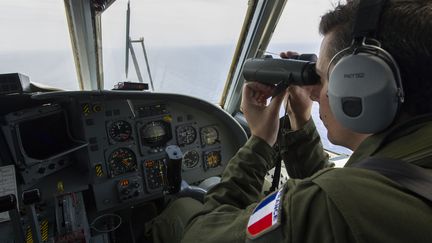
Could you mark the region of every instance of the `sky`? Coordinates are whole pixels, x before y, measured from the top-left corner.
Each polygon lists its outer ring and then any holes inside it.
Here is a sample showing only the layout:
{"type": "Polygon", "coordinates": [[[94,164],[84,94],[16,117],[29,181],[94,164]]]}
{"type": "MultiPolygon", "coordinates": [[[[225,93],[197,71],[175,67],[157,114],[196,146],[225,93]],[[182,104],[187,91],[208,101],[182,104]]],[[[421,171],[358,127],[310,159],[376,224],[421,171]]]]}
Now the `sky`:
{"type": "Polygon", "coordinates": [[[59,49],[70,48],[70,44],[62,40],[69,40],[69,34],[67,28],[64,5],[62,0],[44,0],[40,1],[28,0],[0,0],[0,28],[2,35],[0,39],[0,51],[30,50],[41,49],[59,49]]]}
{"type": "MultiPolygon", "coordinates": [[[[132,35],[138,36],[143,35],[147,37],[149,42],[160,45],[202,45],[214,43],[230,43],[237,40],[239,31],[248,5],[248,0],[131,0],[132,10],[132,35]]],[[[59,49],[70,48],[70,44],[65,42],[69,41],[69,34],[66,28],[66,18],[62,0],[0,0],[0,29],[3,33],[7,33],[6,38],[0,38],[0,51],[11,50],[36,49],[59,49]]],[[[330,7],[335,0],[288,0],[285,10],[273,40],[275,42],[319,42],[319,36],[317,32],[317,24],[322,13],[330,7]]],[[[104,32],[111,38],[124,37],[125,13],[127,0],[118,0],[102,14],[104,32]]]]}

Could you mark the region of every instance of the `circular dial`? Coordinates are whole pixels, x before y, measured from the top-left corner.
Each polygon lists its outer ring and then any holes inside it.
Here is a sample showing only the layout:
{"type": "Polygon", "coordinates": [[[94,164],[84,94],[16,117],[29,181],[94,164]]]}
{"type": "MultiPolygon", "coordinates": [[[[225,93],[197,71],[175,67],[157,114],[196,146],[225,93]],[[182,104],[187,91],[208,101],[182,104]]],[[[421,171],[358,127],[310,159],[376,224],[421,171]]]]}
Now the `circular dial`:
{"type": "Polygon", "coordinates": [[[108,131],[110,137],[115,141],[119,142],[123,142],[128,140],[131,138],[132,130],[131,124],[123,120],[119,120],[112,123],[111,124],[108,131]]]}
{"type": "Polygon", "coordinates": [[[189,125],[185,126],[181,126],[177,128],[177,135],[178,145],[187,145],[192,143],[195,141],[197,134],[195,128],[189,125]]]}
{"type": "Polygon", "coordinates": [[[159,146],[168,141],[171,137],[170,128],[169,124],[162,121],[153,121],[146,124],[140,129],[140,133],[143,144],[151,146],[159,146]]]}
{"type": "Polygon", "coordinates": [[[221,155],[220,151],[213,151],[206,153],[204,159],[206,169],[207,168],[214,168],[220,165],[221,165],[221,155]]]}
{"type": "Polygon", "coordinates": [[[133,151],[127,148],[120,148],[115,150],[110,154],[108,162],[111,176],[115,176],[123,174],[128,172],[135,171],[137,170],[137,166],[136,157],[133,151]]]}
{"type": "Polygon", "coordinates": [[[188,151],[183,155],[183,159],[182,159],[184,167],[187,168],[192,168],[194,167],[198,164],[199,160],[199,154],[197,151],[193,150],[189,151],[188,151]]]}
{"type": "Polygon", "coordinates": [[[209,126],[211,127],[206,127],[201,129],[201,134],[202,144],[205,145],[212,145],[218,142],[218,132],[215,127],[209,126]]]}

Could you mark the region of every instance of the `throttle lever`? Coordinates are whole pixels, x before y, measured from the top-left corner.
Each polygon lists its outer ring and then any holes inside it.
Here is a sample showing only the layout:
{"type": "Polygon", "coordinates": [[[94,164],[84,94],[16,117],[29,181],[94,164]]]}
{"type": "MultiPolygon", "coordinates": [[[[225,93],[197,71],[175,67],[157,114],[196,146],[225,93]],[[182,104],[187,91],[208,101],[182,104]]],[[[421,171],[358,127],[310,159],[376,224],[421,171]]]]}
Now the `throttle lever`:
{"type": "Polygon", "coordinates": [[[166,191],[170,194],[174,194],[180,191],[180,188],[182,179],[181,174],[181,167],[183,154],[179,147],[176,145],[170,145],[166,147],[165,152],[166,152],[168,156],[167,169],[167,180],[166,191]]]}

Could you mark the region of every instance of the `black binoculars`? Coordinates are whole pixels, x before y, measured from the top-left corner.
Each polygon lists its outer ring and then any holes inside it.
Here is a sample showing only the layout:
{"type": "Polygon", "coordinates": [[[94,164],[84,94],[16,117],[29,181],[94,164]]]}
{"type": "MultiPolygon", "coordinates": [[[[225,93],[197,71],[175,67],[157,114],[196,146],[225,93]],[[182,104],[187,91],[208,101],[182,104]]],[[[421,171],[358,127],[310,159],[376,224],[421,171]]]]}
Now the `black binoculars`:
{"type": "Polygon", "coordinates": [[[316,72],[315,65],[318,57],[314,54],[303,54],[294,56],[288,59],[274,59],[270,57],[260,58],[255,58],[247,59],[243,67],[243,76],[247,82],[253,81],[271,85],[283,85],[285,88],[291,85],[297,85],[301,86],[306,85],[313,85],[319,83],[320,78],[316,72]]]}

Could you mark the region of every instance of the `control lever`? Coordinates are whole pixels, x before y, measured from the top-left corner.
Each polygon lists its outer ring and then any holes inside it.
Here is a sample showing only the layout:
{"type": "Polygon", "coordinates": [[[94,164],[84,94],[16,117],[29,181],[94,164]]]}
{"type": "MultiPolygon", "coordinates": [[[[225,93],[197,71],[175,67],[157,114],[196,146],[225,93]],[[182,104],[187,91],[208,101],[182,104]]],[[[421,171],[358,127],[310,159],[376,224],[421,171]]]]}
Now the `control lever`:
{"type": "Polygon", "coordinates": [[[24,191],[22,195],[23,203],[25,205],[31,227],[33,238],[33,242],[38,243],[42,243],[41,233],[39,223],[36,212],[35,207],[35,203],[41,202],[40,201],[41,197],[40,193],[38,189],[34,189],[32,190],[24,191]]]}
{"type": "Polygon", "coordinates": [[[167,181],[166,190],[169,194],[173,194],[179,192],[182,180],[181,173],[181,166],[183,154],[179,147],[176,145],[170,145],[166,147],[165,152],[166,152],[168,156],[167,169],[167,181]]]}
{"type": "Polygon", "coordinates": [[[179,198],[184,197],[189,197],[201,202],[202,203],[204,203],[204,198],[207,192],[208,191],[204,189],[197,186],[193,186],[189,185],[186,181],[182,180],[181,185],[181,191],[177,194],[175,195],[179,198]]]}
{"type": "Polygon", "coordinates": [[[20,215],[19,215],[17,207],[17,202],[16,198],[14,194],[9,194],[4,196],[0,197],[0,212],[9,212],[10,219],[11,219],[14,231],[15,237],[15,241],[19,243],[24,243],[24,232],[21,223],[20,215]]]}

